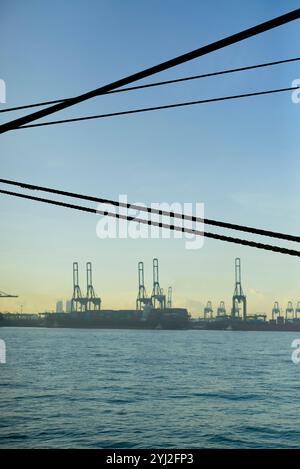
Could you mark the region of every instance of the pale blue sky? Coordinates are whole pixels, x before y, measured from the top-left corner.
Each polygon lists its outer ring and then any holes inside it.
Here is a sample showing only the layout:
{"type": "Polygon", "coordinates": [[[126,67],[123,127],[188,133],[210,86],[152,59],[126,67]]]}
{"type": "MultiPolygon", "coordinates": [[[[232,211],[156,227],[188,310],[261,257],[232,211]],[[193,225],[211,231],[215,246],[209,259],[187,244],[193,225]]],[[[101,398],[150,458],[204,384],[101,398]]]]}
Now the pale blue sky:
{"type": "MultiPolygon", "coordinates": [[[[10,132],[0,137],[1,177],[112,198],[125,193],[131,202],[204,202],[207,217],[299,234],[299,121],[300,105],[293,104],[289,93],[102,120],[10,132]]],[[[0,19],[1,62],[0,77],[6,81],[8,106],[75,95],[203,45],[299,7],[299,2],[241,1],[116,1],[2,1],[0,19]]],[[[298,259],[209,240],[196,252],[185,250],[183,241],[148,240],[99,240],[95,233],[97,219],[91,215],[80,214],[55,207],[47,207],[28,201],[13,200],[3,196],[1,200],[0,289],[20,293],[20,299],[2,303],[4,308],[16,309],[21,301],[28,310],[52,308],[56,299],[71,296],[71,262],[78,259],[82,266],[82,283],[84,287],[83,262],[93,260],[95,286],[103,301],[103,307],[133,307],[136,294],[136,265],[138,260],[146,260],[148,290],[151,286],[151,258],[160,258],[162,286],[173,285],[176,305],[187,306],[196,313],[209,298],[214,304],[223,299],[229,304],[233,289],[233,262],[236,255],[242,257],[244,286],[251,311],[269,311],[275,298],[285,306],[286,300],[300,301],[299,282],[300,267],[298,259]]],[[[299,62],[270,68],[114,96],[99,97],[55,115],[55,119],[191,100],[289,86],[300,74],[299,62]]],[[[146,81],[171,78],[299,56],[299,20],[272,31],[160,74],[146,81]]],[[[18,115],[1,115],[2,122],[18,115]]]]}

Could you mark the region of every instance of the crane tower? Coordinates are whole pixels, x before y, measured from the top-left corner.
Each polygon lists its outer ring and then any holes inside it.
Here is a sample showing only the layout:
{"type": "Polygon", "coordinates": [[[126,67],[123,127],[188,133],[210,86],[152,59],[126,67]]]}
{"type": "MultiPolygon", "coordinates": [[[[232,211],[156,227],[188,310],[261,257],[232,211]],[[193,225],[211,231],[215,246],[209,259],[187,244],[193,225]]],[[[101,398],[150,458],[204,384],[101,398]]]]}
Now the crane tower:
{"type": "Polygon", "coordinates": [[[152,306],[152,302],[151,298],[148,298],[147,295],[145,286],[144,281],[144,263],[139,261],[138,266],[138,294],[136,302],[136,308],[137,310],[141,310],[146,306],[152,306]]]}
{"type": "Polygon", "coordinates": [[[246,296],[243,291],[241,283],[241,263],[240,258],[236,258],[235,261],[235,287],[232,299],[232,307],[231,314],[232,318],[240,317],[239,316],[239,305],[242,304],[243,314],[243,320],[247,320],[247,305],[246,296]]]}
{"type": "Polygon", "coordinates": [[[217,309],[217,315],[218,317],[222,317],[226,316],[226,309],[224,301],[221,301],[219,307],[217,309]]]}
{"type": "Polygon", "coordinates": [[[272,309],[272,320],[275,320],[277,315],[278,318],[279,317],[281,312],[280,309],[280,307],[278,301],[276,301],[275,300],[274,305],[272,309]]]}
{"type": "Polygon", "coordinates": [[[172,308],[172,288],[170,285],[168,288],[167,308],[172,308]]]}
{"type": "Polygon", "coordinates": [[[153,285],[152,296],[151,296],[153,307],[155,308],[158,304],[160,309],[165,309],[166,305],[166,297],[163,292],[164,291],[160,288],[159,279],[159,274],[158,259],[154,257],[153,262],[153,285]]]}
{"type": "Polygon", "coordinates": [[[101,304],[101,298],[96,296],[93,285],[92,280],[92,266],[91,262],[87,262],[86,266],[87,282],[87,292],[86,296],[87,310],[91,311],[92,310],[100,310],[101,304]]]}
{"type": "Polygon", "coordinates": [[[208,301],[206,307],[204,309],[204,319],[210,318],[211,320],[213,317],[213,310],[211,301],[208,301]]]}

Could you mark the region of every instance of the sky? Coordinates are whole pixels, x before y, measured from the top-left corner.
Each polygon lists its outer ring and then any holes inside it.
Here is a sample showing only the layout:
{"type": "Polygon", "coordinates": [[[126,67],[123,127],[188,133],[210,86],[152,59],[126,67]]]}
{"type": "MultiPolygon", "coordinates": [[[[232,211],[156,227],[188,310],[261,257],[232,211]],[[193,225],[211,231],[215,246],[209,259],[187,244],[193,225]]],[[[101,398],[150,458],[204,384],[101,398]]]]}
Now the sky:
{"type": "MultiPolygon", "coordinates": [[[[290,92],[279,94],[106,119],[14,131],[2,135],[0,142],[1,177],[113,199],[124,193],[130,202],[150,203],[204,203],[205,217],[296,234],[300,233],[299,136],[300,104],[293,103],[290,92]]],[[[92,261],[95,291],[101,296],[103,308],[134,308],[137,291],[137,262],[145,261],[146,288],[150,293],[152,286],[152,258],[159,258],[161,287],[173,286],[174,306],[187,307],[194,316],[198,316],[209,299],[215,307],[223,299],[229,311],[234,285],[234,258],[241,257],[243,287],[248,299],[249,312],[270,312],[276,299],[284,309],[288,300],[300,301],[299,281],[300,264],[297,258],[208,239],[200,250],[186,250],[184,239],[99,239],[95,230],[100,217],[1,195],[0,290],[20,295],[17,299],[1,300],[0,310],[38,312],[54,309],[57,300],[70,298],[72,294],[72,262],[79,261],[81,288],[85,291],[85,262],[92,261]]],[[[1,79],[6,83],[6,104],[0,104],[1,108],[77,95],[300,7],[298,1],[272,2],[268,0],[238,1],[153,0],[149,2],[134,0],[73,0],[45,2],[34,0],[0,0],[1,79]]],[[[98,97],[44,119],[49,120],[104,113],[292,86],[293,80],[300,79],[300,62],[122,94],[98,97]]],[[[143,83],[227,69],[299,56],[299,20],[156,75],[143,83]]],[[[0,115],[1,123],[26,113],[20,112],[0,115]]]]}

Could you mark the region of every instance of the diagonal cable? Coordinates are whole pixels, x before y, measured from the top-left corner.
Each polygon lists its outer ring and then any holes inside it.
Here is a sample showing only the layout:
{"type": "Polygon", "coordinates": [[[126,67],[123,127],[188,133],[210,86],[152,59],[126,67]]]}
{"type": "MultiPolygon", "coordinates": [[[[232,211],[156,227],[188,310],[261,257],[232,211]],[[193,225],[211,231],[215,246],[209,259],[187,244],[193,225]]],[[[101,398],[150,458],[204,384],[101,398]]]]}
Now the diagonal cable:
{"type": "MultiPolygon", "coordinates": [[[[287,59],[264,63],[241,67],[233,69],[222,70],[220,71],[207,73],[203,74],[184,77],[162,81],[149,83],[147,84],[123,88],[110,91],[103,94],[112,94],[138,90],[161,86],[178,83],[211,77],[234,73],[243,71],[247,71],[260,68],[268,67],[276,65],[294,62],[300,60],[300,57],[296,57],[287,59]]],[[[12,107],[10,108],[0,109],[0,113],[2,113],[31,108],[52,104],[58,103],[72,98],[64,98],[48,101],[40,102],[18,106],[12,107]]]]}
{"type": "Polygon", "coordinates": [[[53,121],[48,121],[40,123],[23,125],[15,130],[39,127],[61,124],[91,120],[105,118],[134,114],[152,111],[158,111],[166,109],[170,109],[188,106],[212,103],[251,97],[258,96],[266,95],[291,91],[295,90],[300,88],[300,87],[296,86],[297,87],[292,87],[269,90],[228,96],[213,98],[206,99],[194,101],[171,104],[152,107],[135,109],[104,114],[96,115],[65,119],[53,121]]]}
{"type": "Polygon", "coordinates": [[[232,243],[256,248],[260,249],[284,254],[293,256],[300,257],[300,251],[262,243],[247,240],[218,234],[209,232],[203,232],[185,227],[181,227],[160,222],[156,222],[151,220],[147,220],[136,217],[111,212],[67,203],[59,201],[27,195],[10,191],[0,190],[1,194],[17,197],[62,207],[90,213],[98,214],[124,220],[137,222],[142,224],[156,226],[156,227],[168,229],[172,231],[177,231],[206,237],[232,243]]]}
{"type": "Polygon", "coordinates": [[[249,38],[278,27],[300,18],[300,9],[299,8],[285,14],[236,33],[232,35],[171,59],[123,78],[62,102],[11,121],[0,125],[0,134],[12,130],[46,116],[112,90],[122,87],[155,74],[200,57],[242,41],[249,38]]]}
{"type": "Polygon", "coordinates": [[[202,218],[191,215],[187,215],[182,213],[170,212],[165,210],[157,209],[136,204],[132,204],[113,200],[61,190],[47,187],[41,186],[5,179],[0,179],[0,183],[19,187],[30,190],[36,190],[44,192],[63,196],[83,200],[125,208],[174,218],[193,222],[197,222],[228,229],[240,231],[258,235],[271,237],[288,241],[300,242],[300,236],[293,235],[274,231],[257,228],[206,218],[202,218]]]}

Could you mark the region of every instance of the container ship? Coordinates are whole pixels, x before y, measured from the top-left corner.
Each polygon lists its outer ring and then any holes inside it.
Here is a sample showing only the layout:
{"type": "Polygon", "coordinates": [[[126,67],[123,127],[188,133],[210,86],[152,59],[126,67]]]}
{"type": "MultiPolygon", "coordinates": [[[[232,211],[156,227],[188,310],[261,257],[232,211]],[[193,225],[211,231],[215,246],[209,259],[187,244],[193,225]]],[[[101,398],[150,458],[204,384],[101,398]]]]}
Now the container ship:
{"type": "Polygon", "coordinates": [[[49,313],[44,316],[44,327],[100,328],[119,329],[187,329],[189,325],[188,314],[186,309],[182,308],[173,308],[157,309],[149,308],[142,311],[132,310],[108,310],[62,313],[49,313]]]}
{"type": "Polygon", "coordinates": [[[100,328],[123,329],[167,329],[171,330],[178,329],[186,329],[190,327],[188,311],[184,308],[165,308],[164,310],[156,309],[149,309],[142,312],[134,310],[106,310],[78,312],[76,311],[67,313],[63,312],[57,313],[27,314],[0,313],[0,327],[49,327],[54,328],[58,327],[71,328],[100,328]]]}

